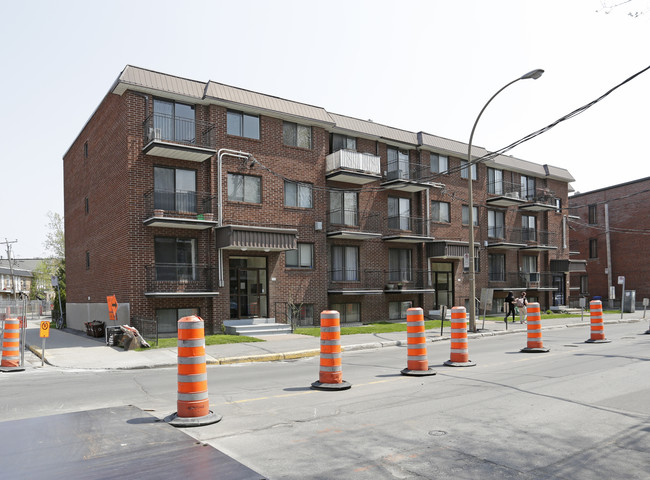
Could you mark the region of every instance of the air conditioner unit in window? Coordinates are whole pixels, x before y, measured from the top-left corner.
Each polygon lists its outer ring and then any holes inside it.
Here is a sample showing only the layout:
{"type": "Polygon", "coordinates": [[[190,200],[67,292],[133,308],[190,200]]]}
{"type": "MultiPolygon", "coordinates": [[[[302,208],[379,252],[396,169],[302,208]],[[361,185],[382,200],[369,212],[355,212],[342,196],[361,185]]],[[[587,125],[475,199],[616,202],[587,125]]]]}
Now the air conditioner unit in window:
{"type": "Polygon", "coordinates": [[[512,192],[509,192],[504,195],[509,198],[519,199],[520,197],[520,192],[516,191],[512,192]]]}
{"type": "Polygon", "coordinates": [[[163,137],[162,136],[161,128],[149,128],[148,136],[148,140],[151,141],[155,140],[159,140],[163,137]]]}

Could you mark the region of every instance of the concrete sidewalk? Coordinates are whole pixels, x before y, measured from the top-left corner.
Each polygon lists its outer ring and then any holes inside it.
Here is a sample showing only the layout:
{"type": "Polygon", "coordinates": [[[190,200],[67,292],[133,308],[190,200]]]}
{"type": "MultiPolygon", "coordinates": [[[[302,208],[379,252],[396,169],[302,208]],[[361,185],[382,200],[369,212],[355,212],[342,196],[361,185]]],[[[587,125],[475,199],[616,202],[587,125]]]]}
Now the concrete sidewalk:
{"type": "MultiPolygon", "coordinates": [[[[85,332],[51,329],[45,344],[45,364],[52,366],[73,369],[127,369],[173,367],[177,365],[176,347],[124,352],[123,348],[107,346],[104,339],[87,336],[85,332]]],[[[303,335],[288,334],[261,336],[264,342],[238,343],[206,346],[206,362],[210,365],[295,359],[320,355],[320,338],[303,335]]],[[[406,345],[406,332],[393,333],[341,335],[342,351],[348,351],[406,345]]],[[[528,326],[517,323],[508,323],[508,330],[503,321],[486,320],[483,328],[483,319],[477,319],[477,328],[482,329],[477,333],[468,333],[468,339],[508,334],[525,334],[528,326]]],[[[39,335],[40,319],[28,319],[26,334],[26,346],[38,359],[38,363],[31,361],[31,367],[40,367],[42,340],[39,335]]],[[[543,320],[543,330],[573,327],[585,329],[585,339],[590,338],[589,316],[587,311],[583,318],[579,317],[543,320]]],[[[604,314],[604,324],[620,323],[645,322],[642,313],[625,313],[622,320],[620,314],[604,314]]],[[[442,336],[439,328],[426,331],[427,342],[449,341],[450,335],[449,322],[445,322],[442,336]]],[[[642,324],[639,331],[645,331],[647,327],[642,324]]]]}

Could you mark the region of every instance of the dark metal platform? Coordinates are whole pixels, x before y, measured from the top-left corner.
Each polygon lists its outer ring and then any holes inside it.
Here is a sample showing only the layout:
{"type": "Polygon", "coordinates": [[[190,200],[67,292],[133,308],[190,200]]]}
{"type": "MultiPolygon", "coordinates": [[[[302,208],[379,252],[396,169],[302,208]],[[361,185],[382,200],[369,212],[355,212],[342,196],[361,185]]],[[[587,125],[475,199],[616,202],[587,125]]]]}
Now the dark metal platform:
{"type": "Polygon", "coordinates": [[[123,479],[127,478],[164,480],[193,479],[254,480],[265,478],[216,449],[197,441],[180,430],[133,406],[124,406],[11,421],[0,422],[0,436],[3,440],[1,467],[2,478],[32,478],[41,480],[73,478],[94,479],[123,479]]]}

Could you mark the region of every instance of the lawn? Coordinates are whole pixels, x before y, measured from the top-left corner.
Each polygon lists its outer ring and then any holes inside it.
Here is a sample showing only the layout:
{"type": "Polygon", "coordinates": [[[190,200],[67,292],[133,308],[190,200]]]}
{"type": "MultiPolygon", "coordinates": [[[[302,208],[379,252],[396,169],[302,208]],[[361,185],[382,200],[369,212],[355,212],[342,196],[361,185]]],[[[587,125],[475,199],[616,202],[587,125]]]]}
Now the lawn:
{"type": "MultiPolygon", "coordinates": [[[[399,323],[381,322],[359,326],[343,326],[340,330],[341,335],[348,335],[368,333],[374,334],[377,333],[404,332],[408,329],[406,323],[399,323]]],[[[298,327],[293,332],[297,334],[308,335],[316,337],[320,337],[320,327],[298,327]]],[[[427,320],[425,323],[425,329],[440,328],[440,320],[427,320]]]]}
{"type": "MultiPolygon", "coordinates": [[[[218,334],[220,335],[209,335],[205,336],[205,345],[214,345],[234,343],[255,342],[262,342],[263,340],[257,338],[245,336],[218,334]]],[[[157,346],[149,339],[147,339],[152,348],[162,348],[177,347],[178,342],[178,338],[160,338],[157,346]]]]}

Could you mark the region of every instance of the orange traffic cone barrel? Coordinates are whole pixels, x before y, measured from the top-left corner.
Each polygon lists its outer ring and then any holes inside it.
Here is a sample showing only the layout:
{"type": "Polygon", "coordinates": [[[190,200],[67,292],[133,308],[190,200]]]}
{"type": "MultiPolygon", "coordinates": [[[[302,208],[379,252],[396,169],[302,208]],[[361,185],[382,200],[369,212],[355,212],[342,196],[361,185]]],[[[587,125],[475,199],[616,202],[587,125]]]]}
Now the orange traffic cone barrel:
{"type": "Polygon", "coordinates": [[[591,334],[589,339],[584,342],[586,343],[608,343],[612,341],[605,338],[604,329],[602,309],[602,302],[599,300],[594,300],[590,302],[590,317],[591,321],[590,332],[591,334]]]}
{"type": "Polygon", "coordinates": [[[22,371],[25,369],[20,366],[20,320],[17,318],[6,318],[4,321],[4,327],[2,345],[2,358],[0,364],[0,371],[6,372],[15,371],[22,371]]]}
{"type": "Polygon", "coordinates": [[[445,366],[463,367],[476,366],[475,362],[469,360],[467,336],[467,326],[466,309],[463,307],[452,307],[451,318],[451,349],[450,360],[443,362],[445,366]]]}
{"type": "Polygon", "coordinates": [[[342,380],[342,359],[340,341],[340,315],[338,311],[322,311],[320,318],[321,325],[320,334],[320,363],[319,380],[311,384],[312,389],[332,391],[350,389],[352,384],[342,380]]]}
{"type": "Polygon", "coordinates": [[[411,308],[407,309],[407,367],[401,371],[401,374],[411,376],[420,376],[435,375],[437,372],[430,368],[428,364],[423,309],[419,308],[411,308]]]}
{"type": "Polygon", "coordinates": [[[207,373],[205,354],[204,321],[197,316],[182,317],[178,322],[178,385],[177,412],[166,418],[165,421],[176,427],[184,427],[208,425],[220,421],[222,417],[210,411],[208,394],[207,373]]]}
{"type": "Polygon", "coordinates": [[[541,319],[541,315],[540,304],[536,302],[528,303],[527,312],[527,347],[520,350],[520,352],[529,353],[544,353],[549,351],[549,348],[544,348],[542,340],[541,319]]]}

